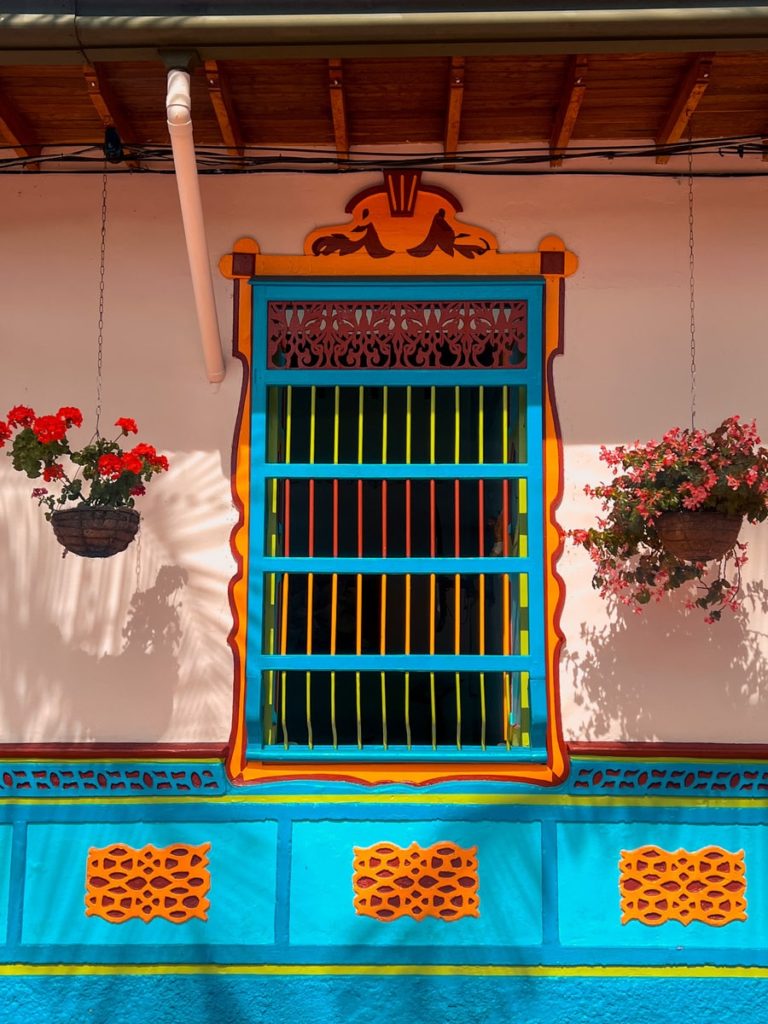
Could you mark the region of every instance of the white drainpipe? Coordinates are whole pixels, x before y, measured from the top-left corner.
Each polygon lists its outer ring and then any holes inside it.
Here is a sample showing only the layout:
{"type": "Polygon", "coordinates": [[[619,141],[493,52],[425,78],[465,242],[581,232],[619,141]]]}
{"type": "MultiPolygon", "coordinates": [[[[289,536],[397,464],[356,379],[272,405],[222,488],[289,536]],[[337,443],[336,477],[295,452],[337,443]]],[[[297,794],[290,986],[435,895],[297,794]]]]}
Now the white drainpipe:
{"type": "Polygon", "coordinates": [[[216,384],[225,378],[225,369],[209,261],[195,153],[191,115],[190,76],[186,71],[178,69],[168,71],[166,105],[168,126],[171,142],[194,296],[202,341],[204,358],[209,381],[216,384]]]}

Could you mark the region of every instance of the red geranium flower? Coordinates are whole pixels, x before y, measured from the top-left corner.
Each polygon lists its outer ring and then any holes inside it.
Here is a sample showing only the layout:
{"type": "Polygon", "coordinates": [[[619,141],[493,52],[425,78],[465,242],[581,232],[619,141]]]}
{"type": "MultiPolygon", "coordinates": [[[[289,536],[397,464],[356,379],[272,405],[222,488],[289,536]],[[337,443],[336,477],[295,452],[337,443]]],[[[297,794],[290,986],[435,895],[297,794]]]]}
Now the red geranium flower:
{"type": "Polygon", "coordinates": [[[138,427],[135,420],[131,418],[122,417],[115,421],[115,425],[121,428],[122,432],[125,434],[134,433],[134,434],[138,432],[138,427]]]}
{"type": "Polygon", "coordinates": [[[147,489],[142,485],[138,485],[135,487],[130,489],[130,496],[141,496],[145,494],[147,489]]]}
{"type": "Polygon", "coordinates": [[[43,479],[47,482],[62,479],[64,476],[63,468],[57,464],[52,464],[43,468],[43,479]]]}
{"type": "Polygon", "coordinates": [[[118,479],[122,472],[122,461],[119,456],[112,454],[103,454],[98,461],[98,472],[100,476],[114,480],[118,479]]]}
{"type": "Polygon", "coordinates": [[[34,488],[31,493],[31,496],[33,499],[42,497],[48,494],[48,490],[44,488],[34,488]]]}
{"type": "Polygon", "coordinates": [[[122,456],[121,462],[123,471],[133,473],[137,475],[141,473],[144,467],[142,459],[137,455],[131,452],[128,452],[122,456]]]}
{"type": "Polygon", "coordinates": [[[167,457],[160,455],[154,458],[151,462],[153,468],[159,471],[167,471],[169,468],[169,463],[167,457]]]}
{"type": "Polygon", "coordinates": [[[34,409],[21,405],[17,405],[8,412],[8,425],[15,426],[27,427],[31,425],[35,417],[34,409]]]}
{"type": "Polygon", "coordinates": [[[63,407],[58,410],[57,416],[65,420],[67,427],[82,427],[82,413],[77,407],[63,407]]]}
{"type": "Polygon", "coordinates": [[[0,448],[4,447],[6,441],[11,437],[12,433],[8,425],[4,421],[0,421],[0,448]]]}
{"type": "Polygon", "coordinates": [[[57,416],[43,416],[34,420],[32,428],[39,442],[45,444],[64,440],[66,433],[66,425],[64,421],[57,416]]]}
{"type": "Polygon", "coordinates": [[[145,443],[139,443],[133,448],[131,453],[141,457],[144,457],[151,461],[157,457],[157,452],[155,446],[145,443]]]}

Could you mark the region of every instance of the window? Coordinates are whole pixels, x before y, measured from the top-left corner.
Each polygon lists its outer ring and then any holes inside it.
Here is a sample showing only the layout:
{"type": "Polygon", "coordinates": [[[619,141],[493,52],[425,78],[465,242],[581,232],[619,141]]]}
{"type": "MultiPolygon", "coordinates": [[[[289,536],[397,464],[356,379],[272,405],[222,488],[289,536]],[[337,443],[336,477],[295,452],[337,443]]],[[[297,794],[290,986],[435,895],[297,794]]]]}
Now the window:
{"type": "Polygon", "coordinates": [[[306,761],[544,761],[546,757],[543,440],[543,279],[475,281],[254,283],[246,710],[248,759],[306,761]]]}

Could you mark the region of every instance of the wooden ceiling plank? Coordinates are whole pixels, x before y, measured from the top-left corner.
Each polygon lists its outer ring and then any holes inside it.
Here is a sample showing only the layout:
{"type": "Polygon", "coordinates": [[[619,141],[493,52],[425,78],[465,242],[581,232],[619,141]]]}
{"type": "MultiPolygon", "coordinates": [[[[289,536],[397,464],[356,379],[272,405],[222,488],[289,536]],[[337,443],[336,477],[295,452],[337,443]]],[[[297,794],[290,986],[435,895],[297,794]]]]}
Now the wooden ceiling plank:
{"type": "MultiPolygon", "coordinates": [[[[461,118],[464,92],[465,57],[453,57],[451,60],[448,102],[445,121],[444,142],[444,152],[446,157],[456,155],[459,143],[461,131],[461,118]]],[[[449,168],[454,165],[446,164],[449,168]]]]}
{"type": "Polygon", "coordinates": [[[346,109],[342,61],[337,58],[331,58],[328,62],[330,101],[334,135],[337,155],[340,160],[347,160],[349,156],[349,127],[346,109]]]}
{"type": "Polygon", "coordinates": [[[554,167],[562,166],[562,156],[571,139],[585,93],[589,61],[587,55],[573,55],[568,58],[564,82],[557,111],[553,123],[550,138],[550,165],[554,167]]]}
{"type": "MultiPolygon", "coordinates": [[[[692,117],[711,81],[713,53],[703,53],[695,57],[678,89],[661,130],[656,139],[656,144],[660,146],[676,143],[683,137],[692,117]]],[[[660,155],[656,157],[656,164],[667,164],[670,158],[668,155],[660,155]]]]}
{"type": "Polygon", "coordinates": [[[229,83],[225,74],[217,61],[209,59],[204,61],[204,66],[209,94],[218,125],[222,140],[231,156],[243,156],[245,148],[242,129],[233,104],[229,83]]]}
{"type": "MultiPolygon", "coordinates": [[[[33,158],[41,155],[42,147],[35,143],[35,135],[25,118],[18,112],[6,96],[0,93],[0,138],[4,139],[20,158],[33,158]]],[[[35,163],[27,165],[27,169],[31,171],[39,171],[40,165],[35,163]]]]}

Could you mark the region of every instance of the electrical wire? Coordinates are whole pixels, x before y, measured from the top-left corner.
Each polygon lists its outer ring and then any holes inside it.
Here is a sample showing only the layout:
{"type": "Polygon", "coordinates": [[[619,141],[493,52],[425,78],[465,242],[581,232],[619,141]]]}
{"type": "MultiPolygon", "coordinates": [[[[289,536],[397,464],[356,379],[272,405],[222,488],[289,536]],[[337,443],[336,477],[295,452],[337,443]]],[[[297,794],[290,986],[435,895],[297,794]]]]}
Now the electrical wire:
{"type": "MultiPolygon", "coordinates": [[[[672,145],[634,144],[614,146],[571,146],[562,155],[563,166],[551,168],[551,153],[548,147],[513,147],[465,150],[447,155],[443,152],[391,152],[376,150],[358,150],[341,159],[335,150],[304,147],[246,147],[242,155],[232,156],[224,146],[199,146],[196,153],[199,174],[305,173],[331,174],[399,169],[427,169],[456,174],[548,174],[605,174],[636,177],[683,177],[687,172],[668,168],[649,170],[620,168],[622,161],[693,155],[723,158],[731,157],[768,156],[768,147],[762,137],[752,135],[681,141],[672,145]],[[614,165],[607,171],[586,170],[575,165],[584,160],[604,161],[614,165]]],[[[81,142],[65,152],[56,144],[44,145],[41,155],[3,157],[2,152],[12,147],[0,147],[0,173],[23,173],[30,164],[55,173],[103,173],[104,147],[81,142]]],[[[110,174],[174,174],[171,146],[152,145],[124,146],[126,164],[109,166],[110,174]]],[[[705,170],[696,172],[695,177],[760,177],[768,175],[768,164],[764,170],[705,170]]]]}

